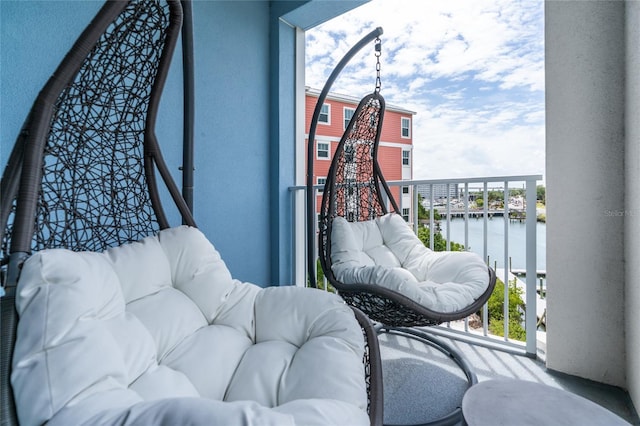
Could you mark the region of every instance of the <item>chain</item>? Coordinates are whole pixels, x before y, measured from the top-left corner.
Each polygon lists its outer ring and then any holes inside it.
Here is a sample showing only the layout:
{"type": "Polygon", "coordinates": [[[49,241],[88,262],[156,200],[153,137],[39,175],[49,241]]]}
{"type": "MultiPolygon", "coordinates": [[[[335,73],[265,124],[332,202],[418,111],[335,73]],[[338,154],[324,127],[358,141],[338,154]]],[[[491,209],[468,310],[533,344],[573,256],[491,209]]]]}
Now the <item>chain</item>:
{"type": "Polygon", "coordinates": [[[375,39],[375,46],[376,68],[376,82],[375,91],[376,93],[380,91],[381,87],[381,75],[380,71],[381,67],[380,59],[381,53],[381,41],[379,37],[375,39]]]}

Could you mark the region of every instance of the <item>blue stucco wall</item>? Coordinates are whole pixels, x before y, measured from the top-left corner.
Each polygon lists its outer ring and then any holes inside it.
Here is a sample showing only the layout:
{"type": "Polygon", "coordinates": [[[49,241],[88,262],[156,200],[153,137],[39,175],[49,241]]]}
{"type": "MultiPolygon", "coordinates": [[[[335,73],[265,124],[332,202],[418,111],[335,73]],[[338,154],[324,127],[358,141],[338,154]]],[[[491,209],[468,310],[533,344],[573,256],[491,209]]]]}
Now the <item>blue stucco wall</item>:
{"type": "Polygon", "coordinates": [[[24,120],[39,91],[60,62],[63,56],[71,46],[79,34],[101,6],[101,2],[84,2],[10,1],[2,0],[0,4],[0,158],[3,167],[24,120]]]}
{"type": "Polygon", "coordinates": [[[263,285],[272,284],[270,276],[269,172],[269,6],[266,2],[196,2],[193,4],[196,84],[194,207],[195,216],[199,226],[219,250],[235,278],[263,285]]]}

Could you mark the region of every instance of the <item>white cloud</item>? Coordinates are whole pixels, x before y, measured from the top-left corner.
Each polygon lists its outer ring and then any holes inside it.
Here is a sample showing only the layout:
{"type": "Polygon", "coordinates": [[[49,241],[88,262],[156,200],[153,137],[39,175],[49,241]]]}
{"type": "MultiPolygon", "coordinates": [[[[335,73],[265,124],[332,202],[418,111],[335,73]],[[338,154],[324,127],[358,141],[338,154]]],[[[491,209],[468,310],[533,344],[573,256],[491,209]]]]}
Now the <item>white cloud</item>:
{"type": "MultiPolygon", "coordinates": [[[[543,0],[373,0],[348,13],[307,32],[307,62],[306,85],[320,89],[335,65],[358,40],[377,26],[383,27],[382,44],[382,93],[388,102],[418,112],[413,121],[414,151],[414,179],[535,174],[544,173],[544,77],[543,0]]],[[[336,92],[359,97],[373,90],[375,82],[375,62],[372,43],[370,49],[366,47],[353,59],[331,89],[336,92]]]]}

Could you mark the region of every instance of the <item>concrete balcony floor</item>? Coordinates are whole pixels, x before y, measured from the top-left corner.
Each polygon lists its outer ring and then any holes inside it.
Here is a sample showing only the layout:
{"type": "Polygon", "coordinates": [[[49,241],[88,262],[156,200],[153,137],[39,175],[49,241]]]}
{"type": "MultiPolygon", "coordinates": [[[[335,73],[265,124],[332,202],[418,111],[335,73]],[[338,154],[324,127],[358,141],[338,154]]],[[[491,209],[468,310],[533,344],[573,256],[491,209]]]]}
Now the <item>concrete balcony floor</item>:
{"type": "MultiPolygon", "coordinates": [[[[379,337],[383,362],[385,406],[385,424],[416,424],[432,421],[448,414],[460,406],[463,395],[467,388],[466,378],[460,369],[449,357],[433,347],[418,340],[408,338],[402,335],[382,333],[379,337]]],[[[620,388],[606,385],[548,370],[543,361],[501,350],[464,342],[446,337],[437,337],[459,352],[474,370],[479,382],[494,379],[517,379],[531,381],[566,390],[588,399],[613,412],[631,424],[640,425],[640,420],[626,391],[620,388]]]]}

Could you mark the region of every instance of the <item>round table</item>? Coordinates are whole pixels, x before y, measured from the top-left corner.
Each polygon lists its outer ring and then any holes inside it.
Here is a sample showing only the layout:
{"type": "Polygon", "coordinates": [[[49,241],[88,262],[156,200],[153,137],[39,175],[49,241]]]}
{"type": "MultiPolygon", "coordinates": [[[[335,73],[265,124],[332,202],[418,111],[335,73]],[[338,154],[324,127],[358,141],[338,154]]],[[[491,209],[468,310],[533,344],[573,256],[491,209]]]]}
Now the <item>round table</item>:
{"type": "Polygon", "coordinates": [[[462,410],[464,419],[469,426],[494,426],[505,425],[532,426],[565,425],[569,426],[580,425],[605,425],[610,426],[630,424],[610,411],[589,400],[567,391],[534,382],[519,380],[488,380],[473,386],[466,392],[462,402],[462,410]]]}

